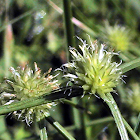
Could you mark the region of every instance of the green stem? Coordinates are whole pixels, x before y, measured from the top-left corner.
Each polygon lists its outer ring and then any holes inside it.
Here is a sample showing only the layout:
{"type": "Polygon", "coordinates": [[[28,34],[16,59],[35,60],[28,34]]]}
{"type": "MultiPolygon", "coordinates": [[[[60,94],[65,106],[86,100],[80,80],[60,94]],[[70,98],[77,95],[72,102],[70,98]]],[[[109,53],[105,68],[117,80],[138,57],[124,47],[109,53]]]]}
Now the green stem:
{"type": "MultiPolygon", "coordinates": [[[[127,63],[129,63],[135,59],[133,58],[134,59],[131,58],[130,60],[130,55],[127,55],[123,53],[120,53],[119,57],[124,61],[127,62],[121,65],[126,65],[127,67],[127,63]]],[[[140,67],[138,67],[135,65],[137,70],[140,71],[140,67]]],[[[134,63],[136,62],[137,63],[135,60],[134,63]]],[[[131,70],[131,65],[130,68],[131,70]]],[[[132,64],[133,66],[133,63],[132,64]]],[[[133,69],[133,68],[132,67],[132,69],[133,69]]]]}
{"type": "MultiPolygon", "coordinates": [[[[81,120],[81,127],[82,139],[87,140],[86,126],[86,116],[85,112],[80,112],[81,120]]],[[[85,107],[85,102],[82,100],[80,101],[81,105],[85,107]]]]}
{"type": "Polygon", "coordinates": [[[48,140],[48,138],[46,128],[46,121],[47,120],[43,119],[42,120],[38,122],[38,124],[40,132],[40,139],[43,140],[48,140]]]}
{"type": "Polygon", "coordinates": [[[126,121],[122,116],[123,122],[126,128],[131,135],[134,139],[135,140],[140,140],[140,138],[139,138],[131,127],[126,121]]]}
{"type": "Polygon", "coordinates": [[[69,52],[67,48],[68,47],[70,46],[74,47],[75,46],[74,37],[74,32],[73,25],[71,21],[72,17],[71,4],[71,0],[63,0],[64,15],[65,29],[66,36],[67,46],[66,44],[67,47],[66,46],[67,56],[67,61],[71,60],[70,59],[69,52]]]}
{"type": "Polygon", "coordinates": [[[131,53],[127,51],[122,53],[130,60],[133,60],[137,57],[135,56],[131,53]]]}
{"type": "MultiPolygon", "coordinates": [[[[105,123],[111,122],[115,120],[114,119],[113,117],[106,117],[104,118],[103,118],[91,121],[86,123],[86,127],[90,127],[94,125],[99,125],[105,123]]],[[[73,125],[71,126],[65,127],[66,130],[71,131],[77,128],[73,125]]]]}
{"type": "Polygon", "coordinates": [[[120,59],[126,62],[129,62],[131,60],[125,55],[123,54],[125,53],[120,53],[119,58],[120,56],[120,59]]]}
{"type": "Polygon", "coordinates": [[[41,140],[48,140],[47,132],[46,131],[46,127],[42,128],[44,129],[40,129],[40,136],[41,140]]]}
{"type": "Polygon", "coordinates": [[[14,19],[11,20],[0,28],[0,32],[4,30],[7,26],[7,25],[11,24],[11,25],[17,22],[27,16],[31,15],[35,10],[36,9],[31,9],[33,10],[28,11],[14,19]]]}
{"type": "MultiPolygon", "coordinates": [[[[13,43],[14,38],[13,37],[12,25],[10,24],[9,23],[6,27],[5,31],[4,40],[4,50],[3,48],[4,52],[4,57],[5,71],[5,76],[8,77],[9,75],[9,71],[8,70],[12,64],[12,57],[13,43]]],[[[6,15],[5,20],[5,24],[7,24],[9,22],[9,18],[7,14],[6,15]]]]}
{"type": "MultiPolygon", "coordinates": [[[[94,37],[96,36],[96,33],[90,28],[82,22],[76,18],[74,17],[72,17],[71,21],[79,28],[83,30],[90,35],[94,37]]],[[[51,6],[58,12],[61,14],[63,13],[63,10],[54,3],[52,1],[48,0],[48,2],[50,5],[51,6]]]]}
{"type": "Polygon", "coordinates": [[[0,139],[7,140],[12,140],[10,133],[7,128],[7,125],[5,121],[5,116],[0,116],[0,139]]]}
{"type": "Polygon", "coordinates": [[[116,87],[120,97],[121,97],[121,101],[124,102],[125,101],[126,93],[124,88],[122,84],[118,84],[117,87],[116,87]]]}
{"type": "Polygon", "coordinates": [[[134,129],[135,133],[136,132],[137,134],[140,129],[140,114],[139,112],[138,119],[138,120],[136,125],[134,129]]]}
{"type": "Polygon", "coordinates": [[[140,52],[138,47],[134,46],[135,47],[129,47],[129,50],[133,52],[140,57],[140,52]]]}
{"type": "Polygon", "coordinates": [[[140,58],[136,58],[138,59],[135,59],[129,62],[122,64],[120,67],[122,71],[122,73],[124,73],[133,69],[140,66],[140,58]]]}
{"type": "Polygon", "coordinates": [[[93,114],[91,112],[82,106],[73,102],[70,100],[65,99],[64,101],[63,99],[63,102],[72,106],[77,109],[82,110],[80,111],[84,111],[88,114],[93,114]]]}
{"type": "MultiPolygon", "coordinates": [[[[76,135],[76,139],[80,139],[80,138],[81,134],[80,136],[81,132],[80,133],[81,125],[81,120],[79,111],[75,108],[72,108],[73,114],[73,118],[74,124],[76,128],[75,129],[76,135]]],[[[78,100],[77,98],[72,98],[72,102],[74,102],[74,104],[77,104],[78,100]]]]}
{"type": "Polygon", "coordinates": [[[73,138],[69,132],[56,121],[50,116],[48,114],[44,114],[46,115],[46,120],[54,127],[58,130],[58,132],[62,134],[66,139],[71,140],[75,140],[77,139],[73,138]]]}
{"type": "MultiPolygon", "coordinates": [[[[86,127],[90,127],[94,125],[99,125],[105,123],[113,122],[114,120],[115,119],[111,116],[112,117],[106,117],[99,119],[94,120],[92,121],[86,122],[86,127]]],[[[72,125],[64,128],[68,131],[73,131],[77,128],[76,127],[75,125],[72,125]]]]}
{"type": "MultiPolygon", "coordinates": [[[[84,112],[80,112],[75,108],[73,108],[73,114],[75,127],[76,139],[79,140],[83,139],[86,140],[87,138],[86,137],[86,133],[85,120],[85,116],[84,112]]],[[[77,98],[73,98],[72,101],[75,103],[73,104],[77,104],[77,98]]],[[[80,103],[83,107],[83,104],[80,99],[80,103]]]]}
{"type": "Polygon", "coordinates": [[[77,96],[81,96],[83,93],[83,89],[78,87],[67,87],[65,90],[65,88],[59,91],[52,91],[48,96],[48,93],[38,97],[36,97],[29,99],[25,100],[12,103],[8,105],[6,105],[0,106],[0,115],[12,112],[13,111],[19,110],[31,107],[37,106],[43,104],[45,104],[51,102],[56,101],[60,99],[67,98],[71,98],[77,96]],[[65,91],[65,95],[64,93],[65,91]]]}
{"type": "Polygon", "coordinates": [[[110,93],[107,93],[105,97],[104,95],[104,101],[106,102],[110,109],[114,118],[116,124],[120,134],[121,138],[121,140],[129,140],[128,135],[123,122],[121,114],[117,105],[114,99],[110,93]]]}
{"type": "MultiPolygon", "coordinates": [[[[75,46],[74,31],[73,25],[71,20],[72,20],[71,2],[71,0],[63,0],[64,13],[65,29],[66,35],[67,47],[66,46],[67,53],[67,59],[69,62],[71,58],[70,57],[68,47],[70,46],[74,47],[75,46]]],[[[81,119],[81,116],[79,112],[74,107],[73,109],[74,123],[75,123],[77,130],[76,128],[76,132],[77,136],[76,139],[82,139],[80,138],[81,136],[84,140],[86,138],[85,135],[85,131],[83,131],[84,129],[85,128],[81,127],[83,123],[83,119],[81,119]]],[[[77,98],[73,98],[75,99],[72,99],[76,104],[78,100],[77,98]]],[[[83,114],[82,115],[83,117],[83,114]]]]}

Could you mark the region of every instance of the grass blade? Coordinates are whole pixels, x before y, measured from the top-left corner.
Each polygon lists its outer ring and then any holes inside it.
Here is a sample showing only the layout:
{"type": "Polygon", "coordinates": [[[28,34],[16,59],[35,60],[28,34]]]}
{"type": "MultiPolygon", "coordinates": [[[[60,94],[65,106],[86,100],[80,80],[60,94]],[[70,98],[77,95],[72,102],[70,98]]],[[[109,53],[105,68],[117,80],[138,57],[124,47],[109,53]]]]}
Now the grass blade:
{"type": "Polygon", "coordinates": [[[36,97],[29,99],[13,103],[12,103],[8,105],[6,105],[0,106],[0,115],[12,112],[13,111],[19,110],[31,107],[36,106],[50,102],[65,98],[70,98],[78,96],[81,96],[83,93],[83,89],[78,87],[68,87],[66,88],[62,89],[64,90],[60,89],[59,91],[54,91],[49,95],[44,94],[44,95],[37,97],[36,97]]]}
{"type": "Polygon", "coordinates": [[[50,116],[46,115],[46,120],[54,127],[58,130],[58,132],[62,134],[66,139],[71,140],[76,140],[76,139],[72,137],[70,133],[64,128],[56,121],[50,116]]]}
{"type": "Polygon", "coordinates": [[[120,67],[122,71],[122,73],[128,72],[129,71],[140,66],[140,58],[136,58],[138,59],[135,59],[129,62],[122,64],[120,67]]]}
{"type": "Polygon", "coordinates": [[[110,93],[108,93],[104,98],[104,100],[109,107],[111,111],[113,116],[118,129],[121,137],[121,140],[129,140],[127,132],[123,122],[121,114],[117,105],[115,101],[110,93]]]}

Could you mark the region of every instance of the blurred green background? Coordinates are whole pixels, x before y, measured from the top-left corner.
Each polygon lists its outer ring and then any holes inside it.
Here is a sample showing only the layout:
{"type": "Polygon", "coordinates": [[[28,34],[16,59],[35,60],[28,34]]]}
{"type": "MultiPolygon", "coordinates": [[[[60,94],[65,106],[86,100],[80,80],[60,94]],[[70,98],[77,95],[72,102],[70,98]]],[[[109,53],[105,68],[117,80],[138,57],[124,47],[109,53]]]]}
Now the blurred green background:
{"type": "MultiPolygon", "coordinates": [[[[24,66],[28,63],[32,68],[35,61],[42,70],[42,73],[47,71],[51,66],[54,70],[67,62],[67,55],[66,51],[68,47],[66,42],[63,13],[63,6],[62,1],[51,0],[0,0],[0,75],[0,81],[2,82],[5,77],[9,77],[10,74],[8,70],[11,66],[15,67],[20,66],[24,66]]],[[[97,39],[99,43],[103,43],[106,44],[106,49],[112,49],[116,52],[119,52],[120,55],[113,59],[119,62],[121,59],[123,63],[134,59],[140,57],[140,0],[73,0],[71,2],[72,14],[73,16],[72,21],[74,25],[74,31],[76,43],[76,48],[80,42],[76,38],[76,35],[85,40],[89,40],[87,34],[90,35],[92,41],[97,39]]],[[[85,114],[86,124],[86,132],[88,140],[119,140],[119,135],[113,119],[111,117],[109,109],[105,106],[103,100],[94,97],[88,98],[89,97],[79,98],[78,103],[83,100],[86,109],[90,111],[93,114],[85,114]]],[[[126,73],[127,78],[123,78],[125,82],[121,82],[119,86],[115,89],[118,94],[119,95],[113,94],[122,113],[134,129],[138,121],[138,114],[140,111],[140,69],[138,68],[126,73]]],[[[23,139],[36,140],[40,140],[35,125],[27,126],[24,122],[16,121],[10,114],[5,116],[0,116],[0,140],[19,140],[23,139]]],[[[52,109],[51,113],[57,121],[65,127],[75,136],[75,129],[72,106],[61,103],[52,109]]],[[[50,140],[63,140],[63,137],[51,126],[47,123],[48,133],[50,140]]],[[[59,77],[60,81],[63,78],[59,77]]]]}

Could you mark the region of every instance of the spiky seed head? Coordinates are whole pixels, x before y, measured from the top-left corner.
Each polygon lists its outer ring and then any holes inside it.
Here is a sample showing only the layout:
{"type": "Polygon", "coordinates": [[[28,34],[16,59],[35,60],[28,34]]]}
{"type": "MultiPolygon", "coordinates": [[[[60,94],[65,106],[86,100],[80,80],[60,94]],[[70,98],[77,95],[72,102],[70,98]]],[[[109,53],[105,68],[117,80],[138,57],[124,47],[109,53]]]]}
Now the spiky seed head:
{"type": "Polygon", "coordinates": [[[115,24],[114,26],[109,25],[109,23],[107,22],[105,22],[105,26],[106,27],[102,28],[102,32],[101,36],[102,40],[106,42],[109,46],[113,47],[115,50],[123,52],[124,51],[130,50],[129,49],[129,48],[132,44],[131,39],[132,41],[133,36],[132,38],[132,33],[129,32],[131,31],[127,28],[123,26],[115,24]]]}
{"type": "Polygon", "coordinates": [[[115,91],[113,89],[118,83],[118,82],[121,78],[121,71],[119,67],[119,64],[115,62],[112,62],[112,57],[119,54],[113,52],[107,52],[104,48],[105,45],[101,44],[99,47],[96,40],[95,42],[89,45],[84,41],[79,38],[82,42],[82,46],[80,45],[79,44],[80,51],[81,49],[82,55],[77,49],[73,48],[70,48],[70,50],[73,60],[72,58],[72,62],[70,62],[63,65],[66,67],[67,67],[66,72],[67,72],[64,76],[77,85],[82,86],[84,90],[84,93],[88,93],[87,92],[94,94],[96,93],[100,95],[100,97],[104,98],[105,94],[111,92],[115,91]]]}
{"type": "Polygon", "coordinates": [[[126,97],[124,98],[126,99],[123,99],[126,104],[127,102],[128,107],[129,105],[131,109],[137,112],[140,112],[140,85],[136,80],[132,80],[129,85],[129,88],[126,89],[127,93],[128,93],[126,97]]]}
{"type": "MultiPolygon", "coordinates": [[[[11,80],[8,80],[7,78],[6,83],[7,83],[9,87],[6,92],[3,92],[0,97],[6,100],[3,100],[3,104],[5,104],[7,105],[12,103],[13,102],[25,100],[33,97],[37,97],[47,93],[50,94],[51,91],[56,89],[59,88],[59,85],[57,80],[55,80],[55,76],[49,74],[51,70],[51,69],[46,73],[42,75],[41,72],[40,68],[38,68],[36,63],[34,63],[34,65],[35,69],[33,70],[27,65],[24,67],[18,67],[17,70],[12,67],[10,69],[11,74],[12,72],[12,76],[11,80]],[[7,92],[8,90],[8,94],[7,92]]],[[[42,119],[44,117],[43,112],[47,112],[49,115],[49,110],[55,103],[53,102],[51,103],[49,103],[33,107],[24,109],[23,110],[15,111],[13,113],[14,116],[19,119],[24,120],[29,124],[35,119],[38,121],[42,119]]]]}

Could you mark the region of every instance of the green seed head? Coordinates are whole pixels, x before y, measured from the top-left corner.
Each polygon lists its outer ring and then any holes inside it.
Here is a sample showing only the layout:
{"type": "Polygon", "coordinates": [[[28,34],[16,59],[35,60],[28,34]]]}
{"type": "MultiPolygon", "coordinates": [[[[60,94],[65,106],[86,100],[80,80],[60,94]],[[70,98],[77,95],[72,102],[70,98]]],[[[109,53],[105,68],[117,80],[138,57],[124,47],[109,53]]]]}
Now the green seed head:
{"type": "Polygon", "coordinates": [[[69,72],[63,77],[65,77],[70,79],[74,83],[83,87],[85,93],[86,93],[88,92],[93,94],[98,93],[103,99],[103,95],[104,97],[106,93],[112,92],[114,87],[117,85],[120,78],[121,72],[119,68],[118,69],[119,64],[115,62],[112,62],[112,57],[117,53],[110,52],[106,52],[108,51],[104,50],[104,45],[98,46],[96,41],[90,45],[86,44],[86,42],[79,39],[82,41],[83,45],[81,47],[79,44],[79,47],[82,52],[82,54],[77,50],[73,48],[70,48],[70,51],[73,59],[71,63],[68,63],[63,66],[67,67],[69,72]]]}
{"type": "Polygon", "coordinates": [[[140,112],[140,84],[138,82],[134,81],[132,81],[130,85],[130,87],[131,88],[127,89],[128,94],[124,100],[126,104],[127,102],[127,105],[129,105],[131,109],[137,112],[140,112]]]}
{"type": "Polygon", "coordinates": [[[132,44],[131,42],[132,36],[133,35],[129,33],[131,32],[126,28],[122,26],[118,25],[110,26],[108,22],[105,23],[105,28],[103,28],[103,30],[102,39],[108,43],[108,45],[112,47],[118,51],[124,52],[122,51],[127,51],[132,44]]]}
{"type": "MultiPolygon", "coordinates": [[[[9,104],[12,102],[14,102],[28,99],[33,97],[37,97],[47,93],[50,94],[51,91],[55,89],[59,88],[59,86],[58,81],[53,78],[55,77],[49,74],[51,70],[51,69],[46,73],[42,75],[41,72],[42,71],[38,68],[36,63],[33,65],[35,66],[35,70],[34,71],[30,69],[31,68],[26,65],[25,67],[18,67],[16,71],[12,66],[10,69],[11,74],[12,72],[12,76],[11,80],[6,80],[6,81],[9,86],[8,93],[6,92],[4,92],[0,95],[4,97],[4,98],[7,96],[6,102],[2,102],[5,104],[9,104]]],[[[44,117],[44,113],[42,112],[47,112],[49,115],[49,109],[52,108],[50,107],[56,103],[48,103],[46,104],[40,105],[38,106],[25,109],[13,112],[13,115],[19,119],[25,120],[28,123],[26,124],[30,124],[35,118],[38,121],[42,119],[44,117]]]]}

